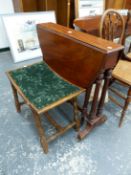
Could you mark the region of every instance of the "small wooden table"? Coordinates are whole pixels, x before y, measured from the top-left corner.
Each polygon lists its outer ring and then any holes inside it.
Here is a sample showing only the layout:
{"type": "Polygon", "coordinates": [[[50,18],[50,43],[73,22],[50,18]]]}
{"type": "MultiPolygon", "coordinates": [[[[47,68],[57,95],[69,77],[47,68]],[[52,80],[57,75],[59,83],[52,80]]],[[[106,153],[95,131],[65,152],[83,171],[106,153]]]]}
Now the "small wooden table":
{"type": "Polygon", "coordinates": [[[45,23],[43,24],[38,24],[37,28],[41,49],[44,56],[43,60],[55,71],[64,78],[80,87],[85,88],[86,92],[83,106],[81,110],[82,114],[81,123],[86,123],[82,130],[78,134],[78,138],[82,139],[88,134],[97,126],[105,122],[106,118],[103,114],[103,109],[105,98],[106,92],[111,78],[111,74],[112,70],[116,64],[120,53],[123,49],[123,46],[103,39],[98,37],[81,32],[61,26],[57,24],[49,23],[45,23]],[[89,109],[88,104],[91,90],[94,83],[96,84],[93,100],[91,105],[91,109],[89,109]],[[104,83],[101,94],[100,87],[104,79],[104,83]],[[100,99],[98,99],[99,93],[100,95],[100,99]]]}
{"type": "MultiPolygon", "coordinates": [[[[89,16],[75,19],[74,22],[74,26],[78,28],[83,31],[93,35],[99,36],[99,27],[101,16],[101,15],[97,16],[89,16]]],[[[131,22],[129,22],[129,24],[127,28],[126,35],[127,36],[131,35],[131,22]]],[[[116,37],[120,35],[120,32],[119,29],[116,37]]],[[[126,22],[127,19],[127,16],[123,16],[126,22]]]]}

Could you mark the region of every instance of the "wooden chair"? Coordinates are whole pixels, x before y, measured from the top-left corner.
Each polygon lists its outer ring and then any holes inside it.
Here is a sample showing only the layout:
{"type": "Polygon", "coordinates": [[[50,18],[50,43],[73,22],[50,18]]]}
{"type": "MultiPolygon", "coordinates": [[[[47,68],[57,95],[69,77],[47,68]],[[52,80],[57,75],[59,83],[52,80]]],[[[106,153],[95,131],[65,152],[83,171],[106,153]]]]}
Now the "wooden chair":
{"type": "MultiPolygon", "coordinates": [[[[114,97],[110,96],[109,97],[111,100],[112,101],[123,109],[122,112],[119,124],[120,127],[122,124],[123,119],[125,115],[125,111],[126,111],[130,101],[131,101],[131,62],[127,61],[128,55],[124,56],[126,55],[123,53],[122,53],[120,58],[124,60],[120,60],[113,71],[113,83],[116,82],[122,85],[122,86],[126,86],[128,88],[128,92],[126,97],[115,88],[114,89],[111,85],[109,89],[116,95],[125,100],[124,106],[119,103],[114,97]]],[[[117,31],[118,28],[121,28],[121,34],[118,40],[118,43],[123,44],[125,41],[125,37],[124,39],[125,34],[129,19],[129,16],[127,18],[126,24],[125,26],[123,18],[117,11],[110,9],[108,9],[103,15],[100,24],[100,37],[104,38],[108,40],[114,41],[117,31]]],[[[129,15],[129,13],[127,14],[129,15]]]]}
{"type": "MultiPolygon", "coordinates": [[[[131,20],[131,10],[128,10],[126,23],[125,24],[125,34],[123,40],[124,45],[126,41],[126,33],[129,33],[127,32],[129,24],[131,20]]],[[[124,53],[123,55],[124,59],[131,61],[131,40],[129,46],[127,49],[127,53],[124,53]]]]}
{"type": "Polygon", "coordinates": [[[108,88],[114,93],[125,101],[123,106],[121,103],[120,105],[120,102],[119,102],[111,96],[110,97],[111,100],[116,104],[122,108],[122,111],[119,123],[119,128],[122,124],[123,120],[125,116],[125,113],[127,109],[129,104],[131,101],[131,62],[123,60],[120,60],[113,71],[113,77],[116,81],[115,82],[123,86],[123,87],[127,87],[128,91],[127,89],[127,94],[126,96],[120,92],[120,91],[113,87],[108,88]]]}
{"type": "Polygon", "coordinates": [[[118,29],[118,27],[121,32],[119,37],[117,41],[117,43],[122,44],[125,32],[125,23],[123,18],[121,14],[115,10],[113,9],[109,9],[105,11],[101,18],[100,25],[100,37],[105,38],[103,39],[109,40],[114,42],[115,38],[116,39],[118,29]]]}

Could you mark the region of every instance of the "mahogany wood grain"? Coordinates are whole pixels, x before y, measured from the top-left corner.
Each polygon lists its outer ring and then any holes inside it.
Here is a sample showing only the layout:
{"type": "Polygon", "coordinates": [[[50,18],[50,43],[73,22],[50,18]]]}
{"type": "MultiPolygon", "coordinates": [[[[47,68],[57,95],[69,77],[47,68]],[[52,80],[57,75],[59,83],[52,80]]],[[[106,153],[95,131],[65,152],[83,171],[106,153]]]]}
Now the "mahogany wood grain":
{"type": "Polygon", "coordinates": [[[13,0],[14,10],[17,12],[24,12],[22,11],[26,12],[37,11],[37,1],[35,0],[13,0]]]}
{"type": "Polygon", "coordinates": [[[38,1],[37,2],[37,11],[46,11],[47,9],[47,5],[45,0],[40,0],[38,1]]]}
{"type": "Polygon", "coordinates": [[[82,32],[76,31],[60,25],[51,23],[44,23],[37,25],[38,36],[43,55],[44,61],[57,73],[65,79],[70,82],[83,88],[86,88],[86,94],[84,103],[82,111],[82,120],[87,122],[86,128],[82,131],[79,132],[78,137],[81,139],[85,137],[94,127],[102,123],[107,119],[102,115],[102,111],[106,92],[108,85],[111,73],[111,69],[113,69],[117,62],[120,51],[123,50],[123,46],[114,43],[82,32]],[[91,107],[91,111],[87,114],[87,107],[89,99],[90,90],[93,83],[96,83],[95,93],[93,98],[93,102],[91,107]],[[98,103],[98,96],[101,83],[104,78],[106,80],[103,88],[101,97],[98,103]],[[108,71],[108,76],[107,74],[108,71]]]}
{"type": "Polygon", "coordinates": [[[105,9],[113,8],[114,9],[131,9],[131,0],[105,0],[105,9]]]}
{"type": "Polygon", "coordinates": [[[125,5],[125,9],[131,9],[131,0],[126,0],[125,5]]]}
{"type": "Polygon", "coordinates": [[[44,59],[50,66],[55,71],[66,79],[75,84],[81,87],[87,88],[88,87],[94,82],[101,69],[108,68],[112,68],[112,65],[115,65],[117,61],[118,55],[118,53],[123,47],[114,43],[105,40],[100,38],[82,33],[56,24],[50,23],[45,23],[43,24],[39,24],[38,27],[38,35],[40,42],[40,43],[44,57],[44,59]],[[76,51],[78,50],[79,52],[76,51]]]}
{"type": "Polygon", "coordinates": [[[123,9],[125,5],[125,1],[127,0],[104,0],[106,1],[105,5],[105,9],[111,9],[109,8],[116,9],[123,9]]]}
{"type": "MultiPolygon", "coordinates": [[[[92,34],[98,36],[99,36],[99,31],[101,16],[89,16],[91,17],[87,16],[89,17],[84,17],[75,19],[74,22],[74,26],[75,26],[81,30],[87,33],[92,34]]],[[[127,28],[126,35],[126,36],[131,35],[131,21],[130,21],[127,28]]],[[[117,37],[119,36],[121,32],[119,28],[118,29],[118,30],[116,34],[116,38],[117,37]]],[[[128,20],[127,19],[127,16],[122,16],[124,17],[124,21],[128,20]]]]}
{"type": "Polygon", "coordinates": [[[109,9],[107,10],[106,10],[103,14],[101,18],[100,25],[100,37],[113,42],[116,37],[118,29],[118,27],[120,31],[120,35],[118,39],[117,38],[117,43],[121,44],[125,44],[121,42],[123,42],[123,40],[125,33],[125,22],[123,17],[120,13],[113,9],[109,9]]]}
{"type": "Polygon", "coordinates": [[[57,22],[58,23],[65,26],[72,26],[73,22],[73,21],[75,18],[75,7],[74,9],[75,4],[75,0],[13,0],[14,11],[17,12],[32,12],[43,11],[54,10],[56,14],[57,22]]]}

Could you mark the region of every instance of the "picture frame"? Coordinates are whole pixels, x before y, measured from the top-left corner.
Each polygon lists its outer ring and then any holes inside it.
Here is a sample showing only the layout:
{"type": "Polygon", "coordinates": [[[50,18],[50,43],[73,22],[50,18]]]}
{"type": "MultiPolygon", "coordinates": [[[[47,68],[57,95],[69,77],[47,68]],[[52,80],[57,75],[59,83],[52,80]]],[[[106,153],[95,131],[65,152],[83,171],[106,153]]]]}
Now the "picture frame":
{"type": "Polygon", "coordinates": [[[87,16],[93,16],[100,15],[104,12],[105,8],[105,0],[75,0],[75,18],[79,18],[87,16]]]}
{"type": "Polygon", "coordinates": [[[36,26],[38,23],[51,22],[56,23],[56,19],[55,12],[53,11],[44,11],[44,12],[18,13],[7,15],[2,16],[4,24],[7,36],[9,42],[9,46],[15,63],[18,62],[34,58],[37,58],[43,55],[42,54],[39,44],[37,33],[36,26]]]}

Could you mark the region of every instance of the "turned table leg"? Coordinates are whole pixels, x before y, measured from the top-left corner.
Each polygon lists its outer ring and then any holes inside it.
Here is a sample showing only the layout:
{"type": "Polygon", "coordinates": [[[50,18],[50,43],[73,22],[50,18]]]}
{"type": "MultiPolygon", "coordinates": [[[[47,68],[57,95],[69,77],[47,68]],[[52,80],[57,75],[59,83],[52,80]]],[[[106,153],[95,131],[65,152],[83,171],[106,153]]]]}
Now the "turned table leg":
{"type": "Polygon", "coordinates": [[[90,95],[92,88],[92,86],[90,87],[87,89],[86,89],[84,103],[82,109],[82,115],[81,119],[81,123],[82,125],[84,121],[87,120],[88,112],[88,107],[90,95]]]}
{"type": "MultiPolygon", "coordinates": [[[[95,91],[91,107],[91,110],[89,114],[86,113],[86,126],[83,130],[78,133],[78,138],[82,139],[95,127],[105,122],[106,121],[106,117],[103,115],[102,114],[103,107],[106,93],[109,83],[109,81],[111,77],[111,70],[107,71],[105,75],[104,72],[101,72],[101,73],[98,77],[96,81],[96,84],[95,91]],[[105,79],[105,82],[102,90],[101,97],[99,103],[98,102],[98,98],[100,91],[101,84],[103,79],[105,79]]],[[[87,102],[86,104],[88,104],[87,102]]]]}
{"type": "Polygon", "coordinates": [[[105,79],[104,86],[103,87],[101,96],[97,111],[97,116],[98,116],[102,115],[104,103],[105,102],[105,98],[108,87],[112,76],[112,70],[107,70],[105,74],[105,79]]]}
{"type": "Polygon", "coordinates": [[[96,119],[97,107],[98,98],[99,94],[102,81],[104,74],[103,76],[103,71],[99,76],[96,81],[96,84],[94,96],[92,103],[91,109],[88,119],[89,117],[90,122],[92,122],[96,119]]]}

